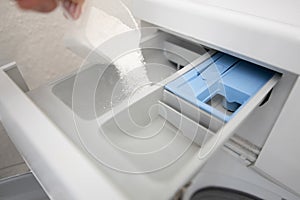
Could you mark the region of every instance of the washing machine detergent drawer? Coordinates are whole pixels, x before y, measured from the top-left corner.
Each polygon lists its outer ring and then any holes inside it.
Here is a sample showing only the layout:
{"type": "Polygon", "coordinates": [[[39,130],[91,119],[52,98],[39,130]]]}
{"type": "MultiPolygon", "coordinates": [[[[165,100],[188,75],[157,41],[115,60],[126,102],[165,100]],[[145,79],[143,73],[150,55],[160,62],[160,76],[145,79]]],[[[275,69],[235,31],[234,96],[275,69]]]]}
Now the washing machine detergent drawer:
{"type": "MultiPolygon", "coordinates": [[[[1,121],[15,144],[18,148],[31,169],[48,194],[55,199],[99,199],[103,198],[118,199],[171,199],[177,191],[193,178],[210,157],[227,141],[259,105],[281,78],[278,73],[222,53],[217,53],[210,57],[210,53],[206,53],[187,66],[157,84],[151,86],[132,101],[119,105],[114,109],[92,119],[84,119],[68,106],[53,92],[53,88],[58,87],[70,79],[70,75],[55,82],[28,93],[28,89],[22,89],[22,78],[19,73],[11,73],[18,70],[15,63],[2,67],[0,71],[0,109],[1,121]],[[152,154],[133,154],[128,151],[120,151],[110,144],[112,140],[121,147],[140,151],[151,150],[152,154]],[[108,168],[92,159],[89,155],[92,151],[94,156],[103,156],[112,167],[108,168]],[[121,166],[126,173],[115,170],[114,165],[121,166]],[[84,133],[78,140],[78,132],[81,128],[84,133]],[[90,142],[94,145],[82,147],[85,143],[90,142]],[[153,137],[153,131],[157,131],[157,135],[153,137]],[[142,135],[144,140],[137,140],[142,135]],[[136,124],[143,124],[142,128],[136,124]],[[128,131],[134,135],[127,135],[128,131]],[[104,192],[98,188],[104,188],[104,192]]],[[[83,72],[82,76],[88,76],[88,69],[83,72]]],[[[82,80],[91,80],[87,77],[82,80]]],[[[82,92],[88,91],[86,87],[82,92]]]]}

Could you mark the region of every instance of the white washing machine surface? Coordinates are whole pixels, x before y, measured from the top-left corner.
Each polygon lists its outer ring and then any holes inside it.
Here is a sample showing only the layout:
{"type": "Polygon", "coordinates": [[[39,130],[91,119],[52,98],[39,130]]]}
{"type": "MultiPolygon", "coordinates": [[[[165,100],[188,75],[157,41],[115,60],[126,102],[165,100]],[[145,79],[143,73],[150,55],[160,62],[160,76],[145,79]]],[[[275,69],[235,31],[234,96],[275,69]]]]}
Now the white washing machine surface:
{"type": "Polygon", "coordinates": [[[299,200],[300,198],[265,178],[256,172],[253,168],[245,166],[243,162],[229,153],[224,149],[222,149],[205,165],[197,176],[193,180],[184,193],[183,200],[258,200],[262,199],[271,200],[299,200]]]}

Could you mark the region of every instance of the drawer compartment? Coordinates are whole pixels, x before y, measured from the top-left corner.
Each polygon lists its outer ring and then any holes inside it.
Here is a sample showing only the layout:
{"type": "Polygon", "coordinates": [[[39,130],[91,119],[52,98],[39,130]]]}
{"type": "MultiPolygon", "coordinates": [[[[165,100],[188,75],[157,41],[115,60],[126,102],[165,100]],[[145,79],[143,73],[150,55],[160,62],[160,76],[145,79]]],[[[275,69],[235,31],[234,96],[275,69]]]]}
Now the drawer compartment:
{"type": "Polygon", "coordinates": [[[194,105],[220,119],[227,122],[237,114],[241,108],[245,106],[254,95],[277,74],[273,71],[222,53],[217,53],[212,58],[201,64],[182,76],[165,86],[166,90],[173,93],[194,105]]]}

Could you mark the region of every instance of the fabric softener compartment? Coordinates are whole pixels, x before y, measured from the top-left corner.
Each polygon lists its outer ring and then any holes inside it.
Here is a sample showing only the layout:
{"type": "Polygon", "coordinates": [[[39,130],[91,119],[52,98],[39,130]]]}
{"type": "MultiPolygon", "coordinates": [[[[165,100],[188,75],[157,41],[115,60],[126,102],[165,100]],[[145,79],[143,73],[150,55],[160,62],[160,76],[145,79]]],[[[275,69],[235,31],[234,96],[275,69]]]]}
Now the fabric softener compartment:
{"type": "Polygon", "coordinates": [[[183,75],[165,86],[165,89],[174,94],[214,116],[223,121],[227,122],[235,116],[245,104],[275,75],[275,72],[257,65],[237,58],[223,53],[217,53],[207,60],[183,75]]]}

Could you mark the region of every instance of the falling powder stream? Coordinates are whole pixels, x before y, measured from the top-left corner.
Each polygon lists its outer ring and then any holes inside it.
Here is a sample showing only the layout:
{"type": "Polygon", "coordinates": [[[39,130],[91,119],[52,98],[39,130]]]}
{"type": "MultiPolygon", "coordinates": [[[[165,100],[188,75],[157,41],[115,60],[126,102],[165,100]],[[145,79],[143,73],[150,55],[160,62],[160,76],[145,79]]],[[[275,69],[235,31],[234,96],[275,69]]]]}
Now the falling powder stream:
{"type": "Polygon", "coordinates": [[[136,92],[137,88],[150,84],[149,82],[142,52],[139,46],[141,34],[138,25],[129,10],[124,3],[120,1],[123,7],[130,16],[134,24],[134,29],[125,24],[119,19],[110,15],[98,8],[92,6],[89,12],[89,16],[86,22],[86,29],[85,33],[87,38],[93,49],[95,49],[99,54],[103,55],[111,61],[116,67],[119,72],[121,82],[123,89],[123,96],[129,96],[132,92],[136,92]]]}

